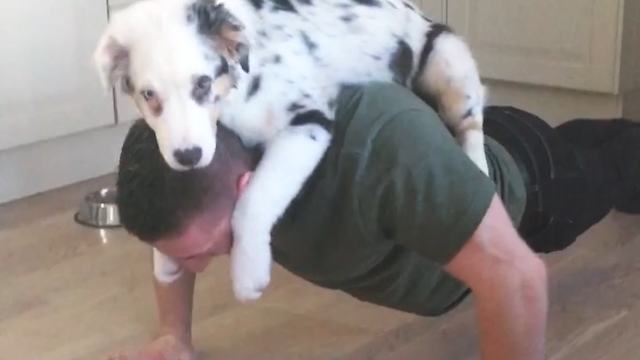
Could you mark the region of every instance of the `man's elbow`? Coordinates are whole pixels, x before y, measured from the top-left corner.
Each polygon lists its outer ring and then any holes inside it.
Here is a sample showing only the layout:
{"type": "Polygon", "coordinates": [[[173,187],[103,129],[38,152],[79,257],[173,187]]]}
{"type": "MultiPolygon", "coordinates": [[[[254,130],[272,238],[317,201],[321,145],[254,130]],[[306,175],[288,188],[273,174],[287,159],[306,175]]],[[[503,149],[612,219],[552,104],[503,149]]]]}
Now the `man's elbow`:
{"type": "Polygon", "coordinates": [[[547,282],[548,274],[546,263],[537,255],[533,255],[530,261],[526,266],[525,272],[530,274],[534,280],[542,282],[546,286],[547,282]]]}
{"type": "Polygon", "coordinates": [[[478,291],[478,296],[487,299],[494,299],[498,296],[517,302],[527,307],[535,307],[546,306],[548,295],[548,277],[547,268],[543,260],[535,254],[532,253],[527,256],[521,256],[516,259],[503,265],[501,269],[497,271],[492,280],[484,281],[483,289],[478,291]]]}
{"type": "MultiPolygon", "coordinates": [[[[501,252],[494,249],[487,251],[482,251],[479,246],[469,245],[449,264],[444,268],[469,286],[476,296],[486,296],[490,298],[496,296],[496,292],[503,292],[510,293],[514,291],[524,291],[531,294],[543,295],[547,293],[548,274],[545,262],[537,255],[522,245],[515,246],[519,250],[501,252]]],[[[510,242],[517,243],[516,239],[511,239],[510,242]]]]}
{"type": "Polygon", "coordinates": [[[510,219],[499,198],[495,196],[482,221],[470,239],[445,267],[445,270],[467,284],[477,296],[495,297],[497,291],[506,294],[513,291],[533,291],[538,295],[546,295],[547,287],[547,269],[543,260],[529,248],[513,226],[510,219]]]}
{"type": "Polygon", "coordinates": [[[531,254],[527,259],[521,259],[516,263],[510,265],[508,269],[504,273],[505,275],[502,281],[508,282],[512,290],[517,291],[521,291],[529,296],[536,298],[545,298],[548,290],[548,274],[545,262],[535,254],[531,254]]]}

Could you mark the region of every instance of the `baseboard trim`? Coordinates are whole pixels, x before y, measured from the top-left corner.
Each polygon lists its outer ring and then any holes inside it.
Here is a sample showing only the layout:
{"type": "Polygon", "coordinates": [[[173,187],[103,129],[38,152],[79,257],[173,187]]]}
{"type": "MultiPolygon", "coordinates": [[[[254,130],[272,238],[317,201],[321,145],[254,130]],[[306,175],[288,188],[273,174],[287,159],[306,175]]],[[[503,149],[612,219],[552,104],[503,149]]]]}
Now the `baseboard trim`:
{"type": "Polygon", "coordinates": [[[0,152],[0,204],[26,197],[111,173],[115,171],[120,153],[122,143],[132,122],[126,122],[120,124],[87,131],[32,144],[5,150],[0,152]]]}

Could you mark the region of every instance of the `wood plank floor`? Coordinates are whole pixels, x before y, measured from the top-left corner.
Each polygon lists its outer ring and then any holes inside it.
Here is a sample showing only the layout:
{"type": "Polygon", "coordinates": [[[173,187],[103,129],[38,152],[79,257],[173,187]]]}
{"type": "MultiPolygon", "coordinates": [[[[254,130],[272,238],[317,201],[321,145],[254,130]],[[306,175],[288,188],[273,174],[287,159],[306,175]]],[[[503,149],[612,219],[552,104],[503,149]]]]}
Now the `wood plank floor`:
{"type": "MultiPolygon", "coordinates": [[[[146,342],[152,336],[156,322],[151,282],[150,251],[120,230],[102,231],[79,226],[71,220],[78,201],[88,191],[112,182],[112,178],[105,177],[1,206],[0,214],[0,360],[96,360],[113,350],[146,342]]],[[[364,359],[389,360],[465,360],[477,358],[475,325],[472,298],[454,312],[438,319],[423,319],[358,302],[340,293],[322,290],[297,279],[280,268],[276,268],[274,283],[260,302],[245,306],[236,304],[230,292],[226,258],[214,264],[198,281],[195,312],[195,344],[204,352],[203,359],[230,360],[341,360],[364,359]]],[[[640,306],[640,218],[613,213],[564,253],[545,257],[550,265],[551,285],[551,302],[548,338],[548,360],[636,360],[640,357],[640,306]]]]}

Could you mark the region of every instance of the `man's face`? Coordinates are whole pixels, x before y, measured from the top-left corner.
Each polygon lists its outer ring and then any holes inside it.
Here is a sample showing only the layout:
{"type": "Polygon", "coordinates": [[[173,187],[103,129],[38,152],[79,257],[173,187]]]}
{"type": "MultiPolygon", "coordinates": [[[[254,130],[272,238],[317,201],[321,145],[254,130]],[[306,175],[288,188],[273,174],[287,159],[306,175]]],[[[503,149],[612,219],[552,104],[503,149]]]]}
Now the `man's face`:
{"type": "Polygon", "coordinates": [[[186,224],[183,232],[178,236],[160,240],[153,245],[156,249],[180,263],[180,265],[190,271],[197,273],[204,271],[214,257],[229,254],[233,241],[231,225],[231,218],[235,205],[235,201],[242,191],[251,174],[247,172],[239,179],[234,201],[226,204],[221,204],[214,209],[199,214],[186,224]]]}
{"type": "Polygon", "coordinates": [[[204,213],[196,217],[186,225],[184,232],[179,236],[158,241],[154,246],[161,252],[179,262],[181,266],[191,271],[196,273],[204,271],[209,264],[213,257],[230,253],[232,241],[230,222],[230,214],[220,215],[222,214],[204,213]]]}

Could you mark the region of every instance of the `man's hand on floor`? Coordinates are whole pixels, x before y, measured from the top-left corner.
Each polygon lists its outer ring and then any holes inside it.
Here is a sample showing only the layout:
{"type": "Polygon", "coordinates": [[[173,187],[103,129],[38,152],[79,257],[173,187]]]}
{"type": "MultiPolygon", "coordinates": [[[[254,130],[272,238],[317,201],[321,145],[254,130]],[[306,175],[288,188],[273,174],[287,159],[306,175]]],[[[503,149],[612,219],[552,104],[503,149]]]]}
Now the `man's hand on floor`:
{"type": "Polygon", "coordinates": [[[189,345],[185,343],[175,336],[168,334],[159,337],[150,343],[142,347],[119,352],[109,355],[102,360],[196,360],[196,354],[193,348],[189,345]]]}

